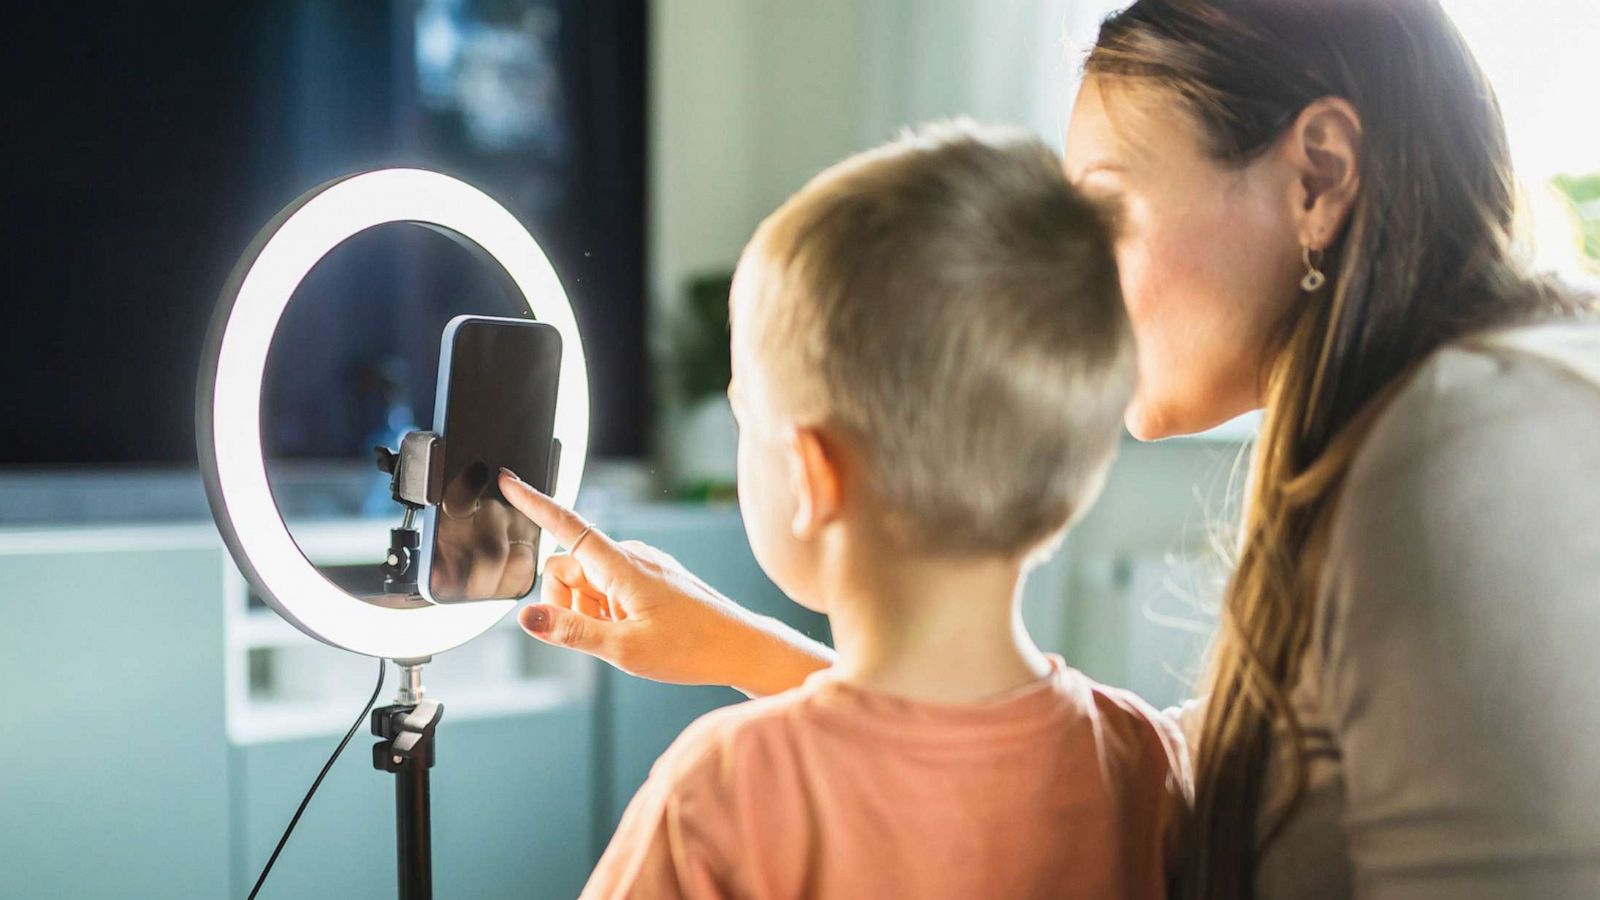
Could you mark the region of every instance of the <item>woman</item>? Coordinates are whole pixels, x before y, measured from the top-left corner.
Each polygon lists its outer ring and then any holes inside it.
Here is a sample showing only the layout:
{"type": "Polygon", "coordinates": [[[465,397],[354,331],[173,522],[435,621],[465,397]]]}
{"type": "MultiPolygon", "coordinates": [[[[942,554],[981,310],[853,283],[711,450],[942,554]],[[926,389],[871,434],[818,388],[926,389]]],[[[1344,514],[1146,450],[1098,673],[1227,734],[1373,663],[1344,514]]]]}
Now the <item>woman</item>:
{"type": "MultiPolygon", "coordinates": [[[[1140,346],[1140,387],[1126,424],[1142,440],[1201,430],[1252,408],[1265,407],[1233,573],[1200,701],[1183,712],[1196,757],[1196,813],[1184,889],[1189,897],[1600,897],[1600,704],[1590,694],[1600,672],[1600,334],[1582,301],[1523,272],[1511,248],[1513,188],[1501,115],[1483,75],[1435,0],[1141,0],[1103,25],[1067,132],[1067,174],[1113,216],[1123,288],[1140,346]]],[[[660,553],[635,545],[614,556],[582,543],[583,522],[535,496],[513,498],[578,556],[552,559],[543,603],[523,610],[523,626],[541,639],[594,654],[632,673],[665,681],[731,684],[755,695],[785,689],[828,662],[827,651],[719,596],[660,553]]]]}

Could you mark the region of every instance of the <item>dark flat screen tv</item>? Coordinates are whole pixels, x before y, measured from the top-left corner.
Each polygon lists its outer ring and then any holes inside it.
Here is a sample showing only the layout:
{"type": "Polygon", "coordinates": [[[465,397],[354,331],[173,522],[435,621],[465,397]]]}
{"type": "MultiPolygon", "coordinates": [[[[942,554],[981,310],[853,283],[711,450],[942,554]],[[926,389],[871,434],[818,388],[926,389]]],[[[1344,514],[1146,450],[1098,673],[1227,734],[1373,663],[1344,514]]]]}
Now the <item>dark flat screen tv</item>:
{"type": "MultiPolygon", "coordinates": [[[[637,456],[645,450],[649,390],[645,335],[645,0],[231,0],[225,3],[39,3],[14,5],[0,34],[0,122],[6,123],[0,158],[0,467],[191,464],[195,457],[193,395],[201,342],[226,274],[258,228],[301,192],[339,174],[392,165],[416,165],[459,176],[500,200],[536,235],[572,297],[586,342],[594,407],[592,447],[599,456],[637,456]]],[[[429,427],[442,328],[457,313],[512,314],[515,310],[480,262],[446,238],[411,225],[390,225],[356,236],[324,260],[304,281],[276,337],[268,367],[263,432],[275,459],[319,461],[368,459],[375,441],[406,427],[429,427]]]]}

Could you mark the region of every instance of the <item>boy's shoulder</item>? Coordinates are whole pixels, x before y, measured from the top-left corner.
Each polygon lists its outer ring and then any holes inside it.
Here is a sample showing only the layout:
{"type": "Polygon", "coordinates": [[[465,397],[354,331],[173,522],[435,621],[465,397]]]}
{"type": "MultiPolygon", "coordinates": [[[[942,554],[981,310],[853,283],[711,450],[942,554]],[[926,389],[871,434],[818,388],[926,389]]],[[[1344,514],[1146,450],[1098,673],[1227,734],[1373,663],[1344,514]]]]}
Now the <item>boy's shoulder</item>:
{"type": "Polygon", "coordinates": [[[792,738],[796,723],[810,697],[812,686],[808,684],[771,696],[749,700],[716,709],[701,716],[684,729],[657,761],[652,770],[652,778],[665,779],[677,784],[715,782],[725,783],[737,778],[752,766],[771,766],[792,753],[792,738]]]}
{"type": "Polygon", "coordinates": [[[1192,777],[1190,752],[1179,719],[1175,714],[1157,709],[1131,691],[1099,683],[1073,670],[1068,670],[1078,679],[1085,694],[1086,704],[1097,724],[1103,752],[1110,758],[1119,759],[1130,765],[1148,767],[1164,772],[1170,783],[1168,789],[1192,803],[1192,777]]]}
{"type": "Polygon", "coordinates": [[[1177,717],[1154,707],[1132,691],[1103,684],[1077,673],[1087,691],[1097,718],[1125,727],[1129,732],[1166,743],[1174,741],[1181,750],[1184,739],[1177,717]]]}
{"type": "MultiPolygon", "coordinates": [[[[797,752],[797,738],[810,731],[815,719],[826,722],[826,710],[813,709],[829,687],[825,678],[819,677],[787,692],[715,709],[690,724],[658,760],[654,774],[680,781],[695,773],[723,778],[752,767],[770,768],[794,757],[797,752]]],[[[1081,717],[1092,729],[1101,754],[1133,763],[1156,764],[1173,770],[1186,779],[1189,753],[1177,718],[1155,708],[1130,691],[1099,683],[1056,659],[1055,690],[1073,718],[1081,717]]]]}
{"type": "Polygon", "coordinates": [[[792,803],[774,802],[788,786],[799,784],[797,771],[780,754],[787,746],[785,718],[802,699],[801,689],[769,698],[744,702],[707,713],[688,726],[657,760],[645,782],[636,793],[585,891],[584,897],[659,896],[748,896],[754,893],[743,880],[753,871],[749,860],[770,857],[772,848],[755,846],[758,840],[789,841],[790,829],[766,827],[796,806],[792,803]]]}

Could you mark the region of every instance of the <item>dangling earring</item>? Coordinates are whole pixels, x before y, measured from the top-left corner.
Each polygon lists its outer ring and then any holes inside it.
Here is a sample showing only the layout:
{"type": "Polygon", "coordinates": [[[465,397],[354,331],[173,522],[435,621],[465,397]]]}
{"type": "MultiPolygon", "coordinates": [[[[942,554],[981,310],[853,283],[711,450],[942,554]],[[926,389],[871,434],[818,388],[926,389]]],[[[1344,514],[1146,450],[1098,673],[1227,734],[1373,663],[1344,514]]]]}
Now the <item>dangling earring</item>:
{"type": "Polygon", "coordinates": [[[1317,250],[1313,251],[1309,246],[1303,246],[1302,259],[1307,271],[1300,283],[1302,290],[1308,293],[1315,292],[1324,286],[1327,279],[1320,267],[1323,260],[1323,250],[1317,250]]]}

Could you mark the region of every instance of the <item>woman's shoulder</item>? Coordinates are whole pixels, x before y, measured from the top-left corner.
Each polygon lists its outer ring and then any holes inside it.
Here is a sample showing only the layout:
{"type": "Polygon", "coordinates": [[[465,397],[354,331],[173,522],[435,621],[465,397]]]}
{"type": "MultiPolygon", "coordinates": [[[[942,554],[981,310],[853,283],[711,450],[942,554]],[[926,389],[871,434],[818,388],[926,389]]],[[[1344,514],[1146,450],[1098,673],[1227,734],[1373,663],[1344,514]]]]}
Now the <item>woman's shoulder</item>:
{"type": "Polygon", "coordinates": [[[1392,398],[1355,453],[1334,510],[1320,588],[1319,647],[1329,659],[1364,645],[1378,629],[1394,640],[1436,641],[1462,619],[1509,629],[1531,610],[1512,601],[1535,595],[1546,612],[1587,602],[1600,571],[1600,534],[1591,527],[1600,517],[1600,410],[1600,323],[1571,322],[1479,335],[1444,347],[1419,366],[1392,398]]]}
{"type": "MultiPolygon", "coordinates": [[[[1600,417],[1600,321],[1586,320],[1533,325],[1471,336],[1443,347],[1418,366],[1388,404],[1357,452],[1347,482],[1356,494],[1371,481],[1421,476],[1443,464],[1469,462],[1474,455],[1493,454],[1485,463],[1504,458],[1504,438],[1523,431],[1530,440],[1559,436],[1553,432],[1573,420],[1600,417]]],[[[1518,449],[1534,455],[1552,449],[1529,443],[1518,449]]]]}
{"type": "Polygon", "coordinates": [[[1341,753],[1346,844],[1369,885],[1418,885],[1431,896],[1505,896],[1542,883],[1541,896],[1593,896],[1593,859],[1600,859],[1600,819],[1589,800],[1600,792],[1600,768],[1571,764],[1600,741],[1600,705],[1593,703],[1592,686],[1600,676],[1600,617],[1593,602],[1600,577],[1600,434],[1600,328],[1575,324],[1481,336],[1443,348],[1419,368],[1374,424],[1348,472],[1331,526],[1316,625],[1320,700],[1341,753]]]}
{"type": "MultiPolygon", "coordinates": [[[[1555,525],[1600,514],[1600,483],[1593,478],[1600,457],[1600,322],[1567,322],[1479,335],[1444,347],[1419,366],[1388,403],[1357,450],[1344,481],[1331,524],[1325,579],[1367,580],[1386,577],[1409,585],[1413,603],[1423,608],[1431,596],[1453,607],[1472,596],[1439,597],[1438,585],[1454,581],[1440,572],[1466,562],[1533,550],[1556,552],[1577,537],[1555,525]],[[1549,531],[1543,547],[1529,546],[1549,531]]],[[[1332,597],[1324,616],[1338,616],[1340,603],[1332,597]]],[[[1479,588],[1503,584],[1497,577],[1479,588]]]]}

